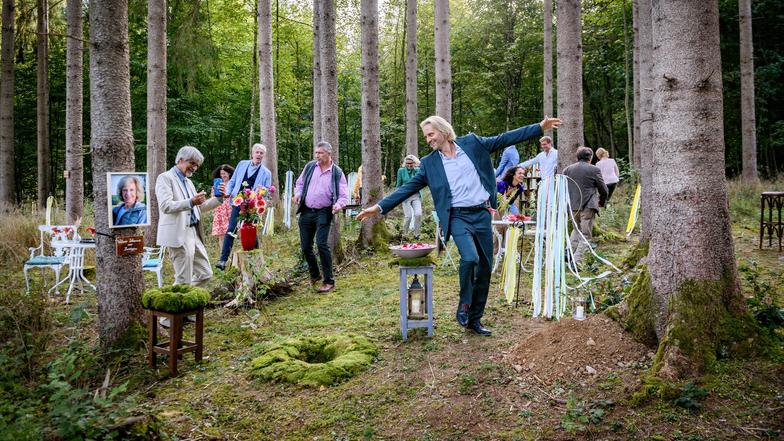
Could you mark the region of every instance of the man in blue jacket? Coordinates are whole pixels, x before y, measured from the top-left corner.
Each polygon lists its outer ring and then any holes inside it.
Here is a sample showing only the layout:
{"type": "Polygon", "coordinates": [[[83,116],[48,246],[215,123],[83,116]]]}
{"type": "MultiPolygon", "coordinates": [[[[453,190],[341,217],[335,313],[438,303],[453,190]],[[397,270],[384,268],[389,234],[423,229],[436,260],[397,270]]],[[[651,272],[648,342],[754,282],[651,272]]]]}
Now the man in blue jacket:
{"type": "MultiPolygon", "coordinates": [[[[226,191],[231,198],[236,197],[238,193],[246,188],[253,190],[260,186],[268,187],[271,186],[271,172],[262,163],[263,156],[266,152],[266,147],[262,144],[254,144],[251,150],[251,160],[241,160],[236,167],[231,179],[226,187],[226,191]]],[[[233,206],[231,211],[226,233],[224,239],[221,254],[219,260],[216,264],[216,268],[224,270],[227,261],[233,245],[235,230],[237,226],[237,219],[239,212],[239,207],[233,206]]]]}
{"type": "Polygon", "coordinates": [[[495,178],[490,154],[498,150],[541,135],[544,130],[558,127],[560,119],[546,117],[542,122],[526,126],[492,137],[480,137],[473,133],[457,138],[451,125],[443,117],[431,116],[423,121],[420,125],[427,142],[434,151],[421,159],[419,172],[407,183],[375,205],[365,209],[357,217],[358,221],[373,215],[388,213],[410,196],[426,186],[430,188],[438,216],[443,222],[446,241],[453,237],[461,255],[459,275],[460,287],[460,300],[456,315],[459,324],[480,335],[489,336],[493,333],[481,324],[489,289],[493,254],[491,215],[488,209],[497,207],[495,178]]]}

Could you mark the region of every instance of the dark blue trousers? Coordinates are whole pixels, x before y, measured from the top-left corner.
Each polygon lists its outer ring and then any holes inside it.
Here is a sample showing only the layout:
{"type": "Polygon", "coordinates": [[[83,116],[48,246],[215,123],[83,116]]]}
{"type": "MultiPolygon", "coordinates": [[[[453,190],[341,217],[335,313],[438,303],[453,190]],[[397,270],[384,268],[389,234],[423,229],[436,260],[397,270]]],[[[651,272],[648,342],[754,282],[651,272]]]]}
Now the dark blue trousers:
{"type": "Polygon", "coordinates": [[[470,304],[469,313],[469,323],[479,321],[483,315],[488,296],[491,276],[493,253],[492,217],[488,210],[474,212],[458,211],[453,210],[450,214],[450,234],[456,245],[461,256],[459,268],[460,304],[470,304]]]}
{"type": "Polygon", "coordinates": [[[336,284],[333,277],[332,260],[331,251],[328,244],[329,233],[333,218],[333,214],[330,207],[319,209],[312,209],[305,206],[300,213],[298,221],[300,237],[301,248],[308,266],[311,279],[318,279],[320,276],[318,263],[313,248],[313,243],[315,239],[321,265],[321,270],[323,274],[323,283],[332,285],[336,284]]]}

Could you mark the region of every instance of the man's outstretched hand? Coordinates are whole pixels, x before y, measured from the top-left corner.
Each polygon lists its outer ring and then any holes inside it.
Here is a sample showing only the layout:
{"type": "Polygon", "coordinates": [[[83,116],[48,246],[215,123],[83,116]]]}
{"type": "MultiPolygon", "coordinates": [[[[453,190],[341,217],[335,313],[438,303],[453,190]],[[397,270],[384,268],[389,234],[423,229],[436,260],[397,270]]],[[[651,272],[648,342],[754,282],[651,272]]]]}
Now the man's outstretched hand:
{"type": "Polygon", "coordinates": [[[357,215],[356,219],[360,221],[371,216],[377,215],[381,213],[381,209],[379,205],[376,204],[363,210],[357,215]]]}
{"type": "Polygon", "coordinates": [[[553,128],[557,129],[560,124],[561,124],[561,120],[558,118],[553,118],[546,116],[545,117],[540,123],[540,125],[543,131],[548,130],[553,128]]]}

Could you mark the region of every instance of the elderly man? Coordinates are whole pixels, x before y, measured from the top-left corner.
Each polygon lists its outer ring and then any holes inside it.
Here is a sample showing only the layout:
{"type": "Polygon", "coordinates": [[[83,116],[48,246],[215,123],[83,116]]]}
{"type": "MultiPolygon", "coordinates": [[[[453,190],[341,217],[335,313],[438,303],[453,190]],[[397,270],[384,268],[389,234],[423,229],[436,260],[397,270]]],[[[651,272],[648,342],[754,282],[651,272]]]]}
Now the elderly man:
{"type": "Polygon", "coordinates": [[[488,294],[493,256],[493,239],[490,208],[497,208],[495,179],[490,154],[504,148],[542,134],[543,130],[558,127],[560,119],[546,118],[540,123],[522,127],[493,137],[481,137],[471,133],[458,139],[451,125],[443,117],[431,116],[420,124],[425,138],[434,151],[421,159],[419,172],[407,183],[375,205],[362,211],[357,218],[361,220],[371,215],[388,213],[407,198],[426,186],[430,187],[438,216],[444,224],[446,241],[453,237],[461,255],[459,275],[460,287],[460,299],[456,315],[459,324],[482,336],[489,336],[493,333],[483,326],[481,322],[488,294]]]}
{"type": "MultiPolygon", "coordinates": [[[[266,147],[262,144],[254,144],[251,150],[251,160],[241,160],[235,168],[234,172],[227,186],[227,195],[234,198],[240,191],[244,191],[246,188],[255,189],[260,186],[269,187],[271,184],[271,172],[262,163],[263,156],[266,152],[266,147]]],[[[227,227],[227,231],[224,237],[220,258],[216,264],[216,268],[224,270],[233,245],[239,212],[239,207],[234,206],[231,211],[227,227]]]]}
{"type": "Polygon", "coordinates": [[[335,285],[332,266],[332,254],[327,242],[334,214],[338,213],[348,202],[347,182],[342,170],[332,161],[332,147],[330,143],[321,140],[317,145],[314,151],[315,160],[306,164],[295,185],[293,203],[298,205],[297,209],[301,248],[308,265],[311,283],[318,283],[321,277],[313,248],[314,236],[317,245],[324,281],[317,291],[323,293],[331,291],[335,285]]]}
{"type": "Polygon", "coordinates": [[[598,213],[599,207],[603,207],[608,196],[608,189],[603,180],[601,170],[596,166],[590,164],[593,154],[592,150],[587,147],[579,147],[576,154],[578,162],[566,167],[563,174],[569,178],[569,187],[570,203],[578,228],[573,229],[570,237],[571,247],[574,252],[573,264],[576,266],[580,263],[592,237],[592,229],[595,217],[598,213]],[[580,233],[584,236],[586,240],[581,240],[580,233]],[[597,200],[596,193],[599,195],[597,200]]]}
{"type": "Polygon", "coordinates": [[[202,163],[205,158],[195,147],[185,146],[177,153],[175,166],[158,176],[155,189],[160,213],[157,234],[157,245],[168,247],[175,272],[175,284],[204,285],[213,275],[204,243],[200,219],[204,212],[219,206],[222,202],[221,198],[214,197],[207,199],[204,191],[197,192],[190,178],[202,163]]]}
{"type": "Polygon", "coordinates": [[[541,179],[553,176],[556,170],[558,161],[558,151],[552,147],[552,138],[548,136],[544,136],[540,138],[541,152],[533,158],[519,164],[520,167],[526,168],[535,164],[539,165],[541,179]]]}

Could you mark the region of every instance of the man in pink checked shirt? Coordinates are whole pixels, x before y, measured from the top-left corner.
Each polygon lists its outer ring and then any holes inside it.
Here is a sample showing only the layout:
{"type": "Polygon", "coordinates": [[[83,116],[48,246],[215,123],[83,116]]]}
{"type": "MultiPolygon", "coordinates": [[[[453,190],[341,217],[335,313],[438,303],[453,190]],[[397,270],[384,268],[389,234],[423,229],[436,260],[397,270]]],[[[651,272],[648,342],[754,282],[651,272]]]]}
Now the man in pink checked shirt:
{"type": "Polygon", "coordinates": [[[343,172],[332,160],[332,145],[325,141],[320,141],[314,150],[315,160],[308,163],[296,181],[293,202],[298,205],[297,212],[299,216],[298,222],[300,234],[301,248],[308,265],[311,283],[316,284],[321,278],[313,247],[313,242],[315,237],[324,281],[317,291],[324,294],[335,288],[332,266],[332,257],[328,242],[329,233],[333,218],[348,202],[347,182],[343,172]]]}

